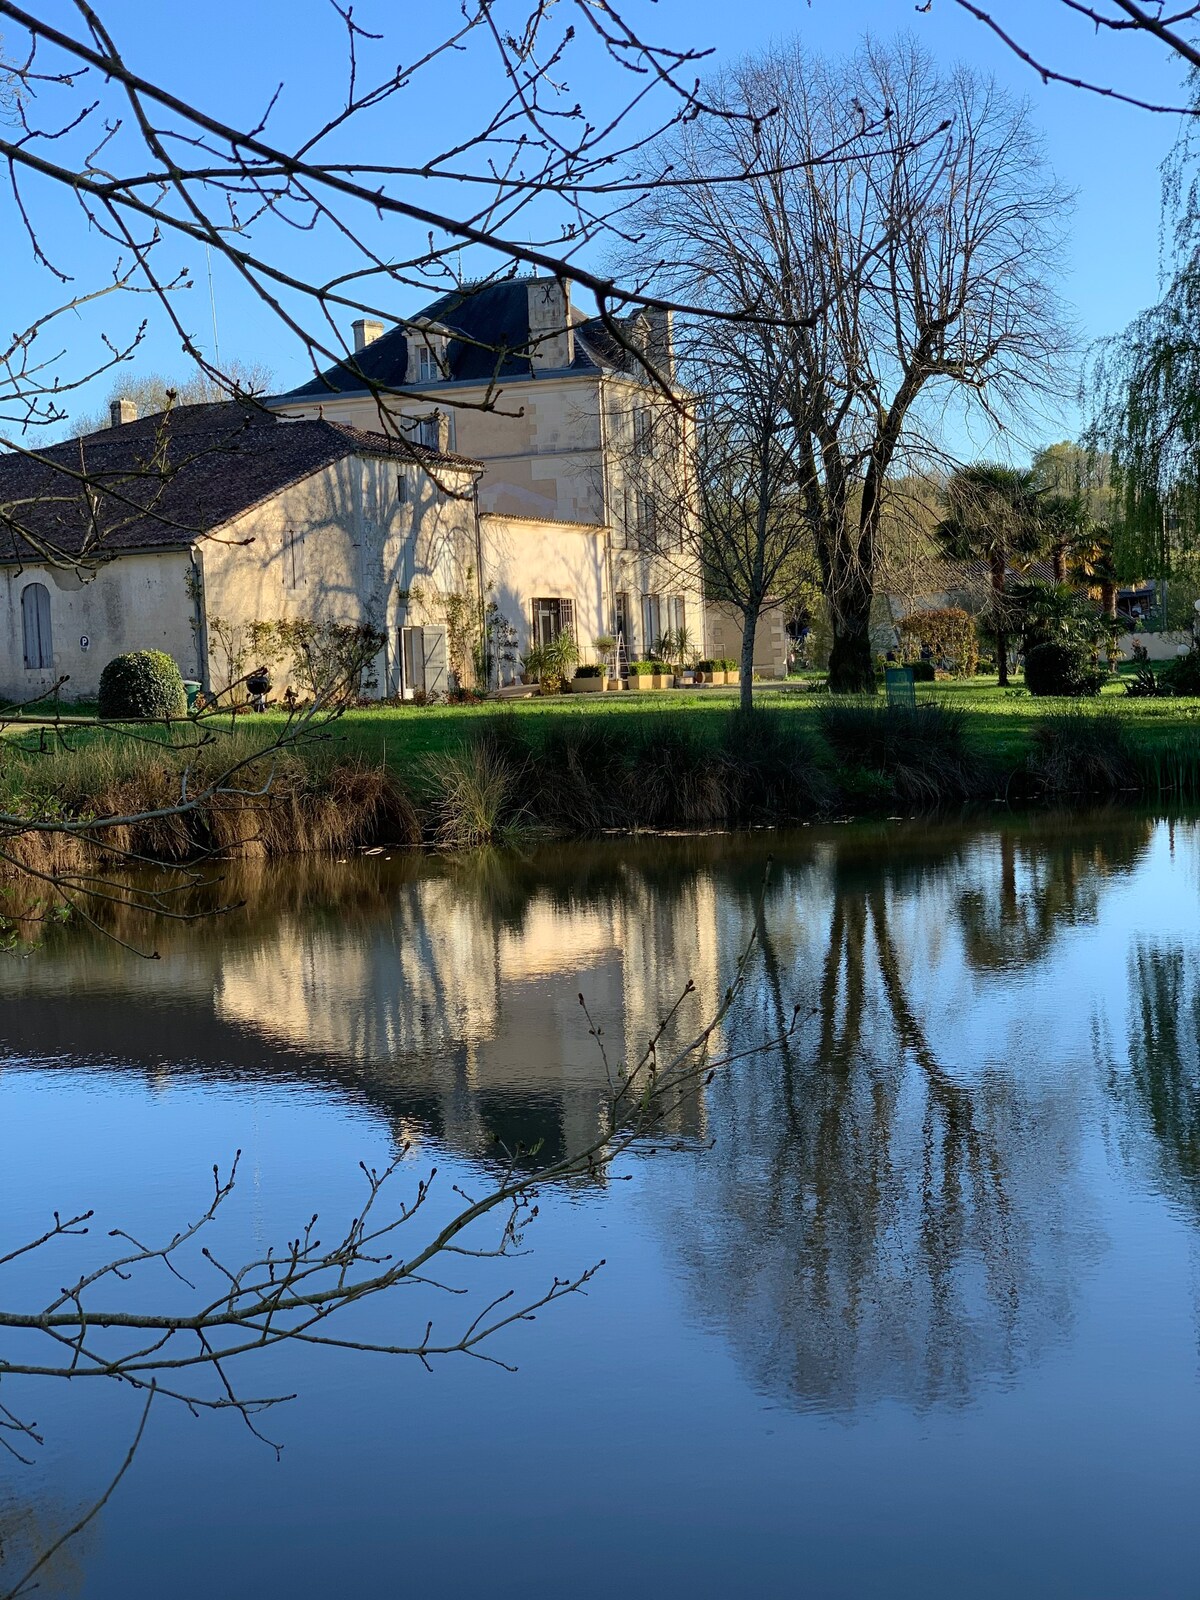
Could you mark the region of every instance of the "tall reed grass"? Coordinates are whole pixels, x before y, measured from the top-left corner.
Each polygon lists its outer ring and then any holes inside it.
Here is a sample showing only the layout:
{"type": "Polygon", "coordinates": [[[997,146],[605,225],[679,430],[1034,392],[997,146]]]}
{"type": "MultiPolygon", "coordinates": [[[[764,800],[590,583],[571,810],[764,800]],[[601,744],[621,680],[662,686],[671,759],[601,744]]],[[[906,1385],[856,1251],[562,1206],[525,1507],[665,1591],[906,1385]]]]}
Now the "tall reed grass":
{"type": "Polygon", "coordinates": [[[196,747],[95,735],[73,748],[41,753],[9,745],[0,746],[0,811],[14,820],[4,827],[5,848],[16,863],[45,874],[83,871],[93,865],[134,858],[178,863],[205,854],[272,857],[298,852],[336,852],[385,834],[399,844],[415,844],[421,839],[421,827],[409,797],[383,769],[315,746],[300,752],[272,750],[268,738],[240,731],[196,747]],[[186,795],[202,797],[194,807],[180,810],[186,776],[186,795]]]}

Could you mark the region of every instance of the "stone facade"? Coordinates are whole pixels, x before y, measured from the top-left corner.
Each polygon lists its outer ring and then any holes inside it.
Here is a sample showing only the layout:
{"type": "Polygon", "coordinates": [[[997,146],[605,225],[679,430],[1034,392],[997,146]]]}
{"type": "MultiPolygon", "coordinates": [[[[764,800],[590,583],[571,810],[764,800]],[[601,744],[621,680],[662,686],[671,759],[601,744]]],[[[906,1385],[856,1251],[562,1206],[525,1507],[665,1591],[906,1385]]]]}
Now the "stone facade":
{"type": "MultiPolygon", "coordinates": [[[[550,278],[502,284],[504,316],[511,320],[516,300],[527,357],[497,379],[456,377],[480,363],[477,346],[457,356],[452,323],[463,311],[446,312],[448,326],[432,316],[378,338],[358,352],[366,370],[388,387],[411,386],[378,399],[353,372],[342,370],[268,402],[286,416],[316,417],[440,442],[482,464],[478,502],[492,529],[481,579],[483,593],[522,599],[520,612],[509,616],[523,650],[537,631],[529,601],[551,594],[570,603],[578,620],[575,633],[585,657],[593,638],[622,628],[628,656],[648,655],[672,617],[683,620],[696,653],[706,654],[706,620],[700,574],[678,535],[681,482],[687,481],[682,442],[674,408],[656,389],[603,355],[597,328],[570,304],[570,287],[550,278]],[[565,591],[563,575],[577,564],[582,527],[590,527],[603,555],[589,558],[584,586],[565,591]],[[562,524],[563,558],[556,556],[552,524],[562,524]],[[501,538],[497,517],[512,518],[512,528],[501,538]],[[503,548],[504,569],[486,564],[503,548]],[[599,566],[599,605],[591,579],[599,566]]],[[[670,323],[662,319],[644,333],[650,353],[670,369],[670,323]]],[[[487,318],[502,313],[474,306],[479,340],[487,337],[487,318]]]]}

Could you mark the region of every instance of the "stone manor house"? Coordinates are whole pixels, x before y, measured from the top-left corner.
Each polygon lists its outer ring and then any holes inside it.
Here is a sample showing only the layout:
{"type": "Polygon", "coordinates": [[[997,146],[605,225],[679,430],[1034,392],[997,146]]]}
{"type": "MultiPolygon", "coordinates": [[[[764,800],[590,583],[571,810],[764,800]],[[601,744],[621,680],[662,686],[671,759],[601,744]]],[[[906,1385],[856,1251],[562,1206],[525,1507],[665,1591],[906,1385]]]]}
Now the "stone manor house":
{"type": "MultiPolygon", "coordinates": [[[[663,633],[684,630],[697,654],[733,654],[740,643],[728,613],[708,605],[679,527],[686,505],[687,445],[681,417],[604,325],[572,305],[570,283],[533,276],[455,291],[391,332],[368,320],[354,324],[354,358],[292,391],[257,402],[222,401],[138,419],[127,402],[114,403],[110,428],[39,452],[0,457],[0,696],[19,703],[68,677],[67,696],[91,697],[105,662],[127,649],[162,648],[206,688],[227,683],[229,643],[259,621],[299,619],[369,624],[384,635],[375,693],[407,696],[473,680],[472,662],[447,634],[452,602],[499,646],[492,683],[511,677],[529,646],[572,632],[584,661],[598,658],[595,639],[619,634],[629,660],[650,653],[663,633]]],[[[667,379],[675,378],[670,316],[636,314],[624,324],[626,342],[644,350],[667,379]]],[[[763,629],[764,669],[777,672],[779,648],[763,629]]]]}

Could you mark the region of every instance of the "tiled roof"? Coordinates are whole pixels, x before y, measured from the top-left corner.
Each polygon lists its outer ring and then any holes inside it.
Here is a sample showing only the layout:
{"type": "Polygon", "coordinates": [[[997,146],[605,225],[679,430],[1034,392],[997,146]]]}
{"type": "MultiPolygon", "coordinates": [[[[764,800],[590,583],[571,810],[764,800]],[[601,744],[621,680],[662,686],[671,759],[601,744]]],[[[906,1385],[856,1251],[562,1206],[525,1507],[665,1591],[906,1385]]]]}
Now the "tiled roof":
{"type": "Polygon", "coordinates": [[[0,562],[37,559],[37,549],[26,533],[69,554],[190,545],[197,536],[211,532],[288,486],[350,455],[373,455],[473,471],[479,463],[383,435],[324,420],[285,421],[253,403],[233,402],[183,407],[26,454],[14,452],[0,456],[0,562]]]}
{"type": "MultiPolygon", "coordinates": [[[[412,323],[431,322],[460,335],[448,340],[445,356],[449,381],[485,383],[498,380],[528,379],[533,376],[528,306],[528,276],[460,288],[433,301],[411,319],[412,323]]],[[[308,400],[331,395],[368,392],[367,381],[390,391],[407,385],[409,340],[404,326],[398,326],[378,337],[355,356],[358,372],[341,363],[277,399],[308,400]]],[[[598,317],[574,322],[575,350],[571,371],[628,370],[630,356],[613,340],[598,317]]]]}

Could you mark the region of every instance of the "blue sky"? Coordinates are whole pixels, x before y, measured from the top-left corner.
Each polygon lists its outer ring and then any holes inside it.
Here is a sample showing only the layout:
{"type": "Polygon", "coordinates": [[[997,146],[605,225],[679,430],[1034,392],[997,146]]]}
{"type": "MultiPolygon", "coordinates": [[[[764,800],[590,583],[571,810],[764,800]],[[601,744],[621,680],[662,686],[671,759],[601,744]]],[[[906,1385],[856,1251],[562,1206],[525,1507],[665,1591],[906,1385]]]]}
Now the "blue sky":
{"type": "MultiPolygon", "coordinates": [[[[713,47],[715,63],[796,34],[814,51],[846,52],[867,31],[883,36],[909,30],[943,62],[967,61],[1029,99],[1055,172],[1077,194],[1064,265],[1063,291],[1088,339],[1116,330],[1155,296],[1158,278],[1159,164],[1175,136],[1178,122],[1042,82],[951,0],[934,0],[929,13],[918,13],[911,0],[821,0],[785,5],[776,0],[627,0],[652,37],[713,47]]],[[[340,25],[325,0],[207,0],[193,7],[150,5],[147,0],[108,0],[101,12],[130,63],[235,120],[256,119],[280,80],[285,88],[270,131],[281,144],[336,105],[342,84],[340,25]]],[[[997,17],[1042,56],[1156,99],[1179,100],[1181,74],[1176,64],[1140,41],[1095,41],[1056,0],[994,0],[997,17]]],[[[478,57],[469,54],[419,83],[411,94],[372,124],[372,145],[346,144],[346,155],[376,160],[426,144],[435,129],[457,130],[467,109],[494,100],[494,81],[478,57]]],[[[281,388],[306,376],[302,355],[285,331],[219,265],[214,280],[222,353],[267,363],[281,388]]],[[[355,20],[387,35],[378,59],[390,61],[408,53],[427,30],[458,12],[451,0],[399,5],[393,0],[357,0],[355,20]]],[[[112,249],[84,233],[62,198],[44,198],[40,224],[80,283],[106,269],[112,249]]],[[[137,366],[182,372],[179,338],[145,300],[122,311],[125,326],[148,313],[152,321],[137,366]]],[[[22,251],[12,250],[5,268],[6,294],[13,308],[44,306],[49,286],[22,251]]],[[[189,246],[178,258],[193,271],[195,287],[181,301],[185,324],[207,341],[212,328],[201,252],[189,246]]],[[[337,258],[333,247],[300,233],[286,240],[287,255],[298,267],[329,268],[337,258]]],[[[601,73],[572,89],[595,115],[612,91],[610,77],[601,73]]],[[[52,0],[42,11],[74,28],[79,14],[63,0],[52,0]]],[[[109,378],[82,395],[76,410],[95,404],[109,378]]],[[[1047,423],[1048,437],[1075,423],[1068,409],[1059,428],[1047,423]]],[[[94,336],[98,322],[80,322],[94,336]]]]}

